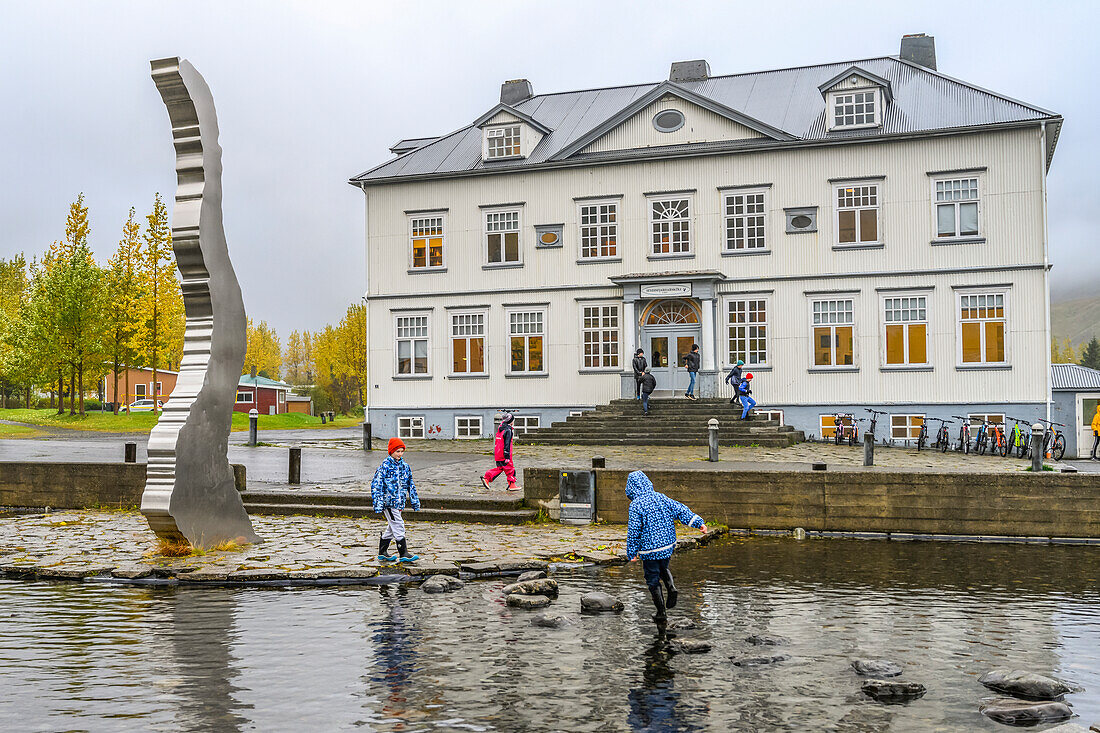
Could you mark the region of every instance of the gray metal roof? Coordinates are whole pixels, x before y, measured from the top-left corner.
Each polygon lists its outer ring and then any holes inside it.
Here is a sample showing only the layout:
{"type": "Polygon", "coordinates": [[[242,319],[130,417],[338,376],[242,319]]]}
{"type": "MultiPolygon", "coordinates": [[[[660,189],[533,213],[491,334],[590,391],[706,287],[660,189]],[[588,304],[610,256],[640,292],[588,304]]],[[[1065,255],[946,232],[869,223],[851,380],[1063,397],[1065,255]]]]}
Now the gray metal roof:
{"type": "Polygon", "coordinates": [[[483,162],[481,130],[471,124],[354,177],[351,183],[373,183],[405,178],[463,175],[619,159],[714,153],[729,150],[797,145],[832,140],[863,140],[895,135],[910,135],[1052,119],[1055,127],[1048,136],[1048,166],[1062,120],[1057,114],[971,85],[892,56],[718,77],[674,84],[665,82],[537,95],[513,107],[550,130],[527,158],[483,162]],[[576,144],[601,129],[607,130],[637,110],[636,103],[661,87],[686,90],[686,97],[702,98],[775,130],[776,134],[758,139],[617,151],[595,155],[578,153],[576,144]],[[826,104],[818,87],[855,67],[890,83],[894,99],[886,105],[881,128],[831,132],[827,131],[826,104]]]}
{"type": "Polygon", "coordinates": [[[1052,389],[1058,391],[1100,391],[1100,371],[1075,364],[1051,364],[1052,389]]]}

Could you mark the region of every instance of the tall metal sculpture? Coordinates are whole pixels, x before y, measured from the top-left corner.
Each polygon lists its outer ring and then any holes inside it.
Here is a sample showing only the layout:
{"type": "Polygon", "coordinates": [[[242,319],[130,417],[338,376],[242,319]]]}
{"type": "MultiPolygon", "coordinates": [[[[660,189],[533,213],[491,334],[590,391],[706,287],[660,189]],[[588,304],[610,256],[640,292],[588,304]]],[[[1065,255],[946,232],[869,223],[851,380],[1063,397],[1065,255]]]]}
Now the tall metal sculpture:
{"type": "Polygon", "coordinates": [[[211,547],[224,541],[259,542],[238,492],[226,453],[236,389],[245,356],[246,322],[242,294],[229,257],[222,221],[221,160],[216,114],[209,86],[191,64],[176,57],[151,61],[152,77],[167,108],[173,131],[178,184],[173,215],[173,249],[180,273],[186,319],[183,355],[175,389],[149,439],[147,480],[140,507],[155,533],[163,539],[186,540],[196,547],[211,547]]]}

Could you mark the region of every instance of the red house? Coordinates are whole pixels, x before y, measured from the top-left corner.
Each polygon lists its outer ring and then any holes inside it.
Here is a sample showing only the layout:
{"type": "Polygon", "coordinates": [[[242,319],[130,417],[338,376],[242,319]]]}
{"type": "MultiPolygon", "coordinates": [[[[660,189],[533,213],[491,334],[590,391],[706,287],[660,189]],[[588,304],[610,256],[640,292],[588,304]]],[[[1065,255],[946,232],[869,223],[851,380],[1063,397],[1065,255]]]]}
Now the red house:
{"type": "Polygon", "coordinates": [[[234,407],[234,411],[247,413],[254,408],[261,414],[270,415],[287,413],[287,396],[291,388],[288,384],[259,376],[242,375],[239,380],[234,407]]]}

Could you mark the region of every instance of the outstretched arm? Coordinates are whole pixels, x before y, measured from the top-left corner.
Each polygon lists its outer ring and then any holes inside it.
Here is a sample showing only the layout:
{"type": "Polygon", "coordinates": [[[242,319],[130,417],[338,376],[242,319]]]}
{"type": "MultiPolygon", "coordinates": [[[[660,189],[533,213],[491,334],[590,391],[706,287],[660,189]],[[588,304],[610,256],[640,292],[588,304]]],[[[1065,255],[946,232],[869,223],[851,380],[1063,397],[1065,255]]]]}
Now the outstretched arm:
{"type": "Polygon", "coordinates": [[[674,518],[687,526],[700,529],[705,532],[706,528],[702,518],[685,505],[672,499],[667,499],[669,503],[674,518]]]}

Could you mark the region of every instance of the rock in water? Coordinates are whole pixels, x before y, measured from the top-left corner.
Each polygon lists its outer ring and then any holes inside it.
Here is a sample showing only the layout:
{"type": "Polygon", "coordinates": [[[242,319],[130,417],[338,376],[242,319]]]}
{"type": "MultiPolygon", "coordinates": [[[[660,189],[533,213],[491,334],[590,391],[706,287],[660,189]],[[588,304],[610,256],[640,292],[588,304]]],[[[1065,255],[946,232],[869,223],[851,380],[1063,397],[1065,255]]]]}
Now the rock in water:
{"type": "Polygon", "coordinates": [[[764,666],[784,661],[790,659],[790,655],[775,655],[771,656],[747,657],[732,660],[733,665],[740,667],[751,667],[764,666]]]}
{"type": "Polygon", "coordinates": [[[922,684],[910,682],[871,679],[864,682],[861,689],[867,695],[879,702],[901,702],[919,698],[925,694],[926,689],[922,684]]]}
{"type": "Polygon", "coordinates": [[[515,594],[524,595],[543,595],[555,599],[558,595],[558,588],[557,581],[552,579],[534,579],[511,584],[502,588],[502,594],[507,596],[515,594]]]}
{"type": "Polygon", "coordinates": [[[1073,688],[1058,680],[1023,670],[995,669],[981,676],[978,680],[989,689],[1015,696],[1035,700],[1061,700],[1063,695],[1074,690],[1073,688]]]}
{"type": "Polygon", "coordinates": [[[982,714],[997,722],[1012,725],[1024,726],[1050,722],[1056,722],[1070,718],[1073,714],[1069,706],[1063,702],[1055,702],[1025,701],[1012,698],[997,698],[981,705],[979,709],[982,714]]]}
{"type": "Polygon", "coordinates": [[[789,640],[785,637],[760,634],[754,634],[746,638],[745,641],[751,644],[761,646],[780,646],[789,644],[789,640]]]}
{"type": "Polygon", "coordinates": [[[537,595],[528,595],[514,594],[507,597],[507,605],[513,607],[525,609],[532,609],[541,608],[550,605],[551,599],[545,596],[537,595]]]}
{"type": "Polygon", "coordinates": [[[618,599],[603,592],[591,592],[581,596],[581,612],[590,613],[611,612],[618,613],[622,612],[624,608],[624,604],[618,599]]]}
{"type": "Polygon", "coordinates": [[[711,651],[712,645],[708,642],[696,639],[675,639],[669,643],[669,651],[673,653],[698,654],[711,651]]]}
{"type": "Polygon", "coordinates": [[[549,628],[564,628],[573,625],[573,621],[567,617],[562,615],[544,613],[535,617],[532,622],[534,626],[549,628]]]}
{"type": "Polygon", "coordinates": [[[688,618],[679,618],[668,622],[667,629],[672,630],[690,630],[698,628],[696,622],[688,618]]]}
{"type": "Polygon", "coordinates": [[[463,587],[464,583],[459,579],[443,575],[433,575],[426,580],[420,585],[420,589],[424,592],[429,593],[442,593],[457,590],[463,587]]]}
{"type": "Polygon", "coordinates": [[[887,677],[895,677],[901,675],[902,669],[896,664],[890,661],[881,659],[860,659],[851,661],[851,666],[856,673],[861,676],[880,678],[887,677]]]}
{"type": "Polygon", "coordinates": [[[546,572],[541,570],[534,570],[521,573],[517,578],[517,582],[521,582],[546,578],[547,576],[546,572]]]}

